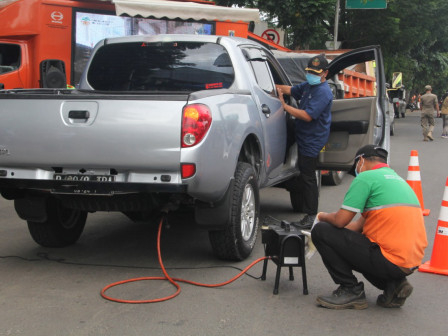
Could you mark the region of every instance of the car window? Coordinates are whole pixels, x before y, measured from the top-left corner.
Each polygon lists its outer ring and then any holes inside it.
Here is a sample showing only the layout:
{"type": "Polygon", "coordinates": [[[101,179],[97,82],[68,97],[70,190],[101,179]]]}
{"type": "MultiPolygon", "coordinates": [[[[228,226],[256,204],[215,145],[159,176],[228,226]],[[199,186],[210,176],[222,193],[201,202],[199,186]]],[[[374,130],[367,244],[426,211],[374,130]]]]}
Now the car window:
{"type": "Polygon", "coordinates": [[[344,98],[371,97],[376,96],[375,77],[375,62],[371,61],[367,61],[353,65],[343,70],[343,72],[338,74],[339,80],[343,81],[345,85],[345,94],[344,98]]]}
{"type": "Polygon", "coordinates": [[[102,47],[96,52],[88,71],[87,78],[93,89],[105,91],[156,91],[189,92],[213,89],[229,88],[234,80],[234,70],[229,55],[223,46],[214,43],[192,42],[159,42],[155,43],[137,42],[130,43],[110,44],[102,47]]]}
{"type": "Polygon", "coordinates": [[[13,44],[6,44],[0,43],[0,74],[11,72],[18,69],[20,65],[21,61],[21,50],[19,45],[13,44]]]}
{"type": "Polygon", "coordinates": [[[275,88],[266,57],[262,50],[257,48],[244,48],[243,53],[250,65],[258,85],[259,85],[262,90],[269,94],[274,94],[274,88],[275,88]]]}
{"type": "Polygon", "coordinates": [[[287,75],[284,71],[279,63],[275,58],[268,55],[267,59],[267,63],[271,74],[275,85],[291,85],[287,75]]]}

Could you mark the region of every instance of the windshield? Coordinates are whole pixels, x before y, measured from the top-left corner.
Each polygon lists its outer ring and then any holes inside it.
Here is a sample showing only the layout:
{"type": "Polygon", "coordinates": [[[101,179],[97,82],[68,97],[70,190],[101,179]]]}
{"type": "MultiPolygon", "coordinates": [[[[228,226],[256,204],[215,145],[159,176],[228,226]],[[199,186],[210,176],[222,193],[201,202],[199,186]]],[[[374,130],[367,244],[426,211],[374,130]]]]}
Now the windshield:
{"type": "Polygon", "coordinates": [[[19,45],[11,44],[6,44],[0,43],[0,74],[11,72],[18,69],[20,65],[21,56],[20,47],[19,45]]]}
{"type": "Polygon", "coordinates": [[[234,71],[230,59],[224,47],[214,43],[192,42],[166,42],[160,43],[133,42],[107,45],[100,48],[95,55],[89,68],[87,78],[93,89],[103,91],[156,91],[187,92],[230,87],[234,79],[234,71]]]}

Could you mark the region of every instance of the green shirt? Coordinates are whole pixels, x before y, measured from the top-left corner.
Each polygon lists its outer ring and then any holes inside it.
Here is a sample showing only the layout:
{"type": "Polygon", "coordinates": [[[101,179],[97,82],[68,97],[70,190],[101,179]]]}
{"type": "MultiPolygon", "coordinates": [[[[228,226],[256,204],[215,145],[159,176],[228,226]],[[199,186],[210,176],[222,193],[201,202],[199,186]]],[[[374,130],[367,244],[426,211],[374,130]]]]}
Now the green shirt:
{"type": "Polygon", "coordinates": [[[384,165],[378,165],[373,169],[360,173],[353,181],[345,197],[342,208],[354,212],[361,212],[365,220],[362,233],[371,241],[378,244],[384,256],[395,265],[408,268],[420,265],[422,259],[424,255],[424,250],[427,245],[427,240],[421,207],[414,191],[408,184],[390,168],[384,165]]]}
{"type": "Polygon", "coordinates": [[[419,205],[418,199],[411,187],[392,169],[388,167],[382,167],[382,168],[365,171],[359,174],[353,181],[344,199],[342,208],[354,212],[362,212],[377,209],[380,207],[394,205],[419,205]]]}

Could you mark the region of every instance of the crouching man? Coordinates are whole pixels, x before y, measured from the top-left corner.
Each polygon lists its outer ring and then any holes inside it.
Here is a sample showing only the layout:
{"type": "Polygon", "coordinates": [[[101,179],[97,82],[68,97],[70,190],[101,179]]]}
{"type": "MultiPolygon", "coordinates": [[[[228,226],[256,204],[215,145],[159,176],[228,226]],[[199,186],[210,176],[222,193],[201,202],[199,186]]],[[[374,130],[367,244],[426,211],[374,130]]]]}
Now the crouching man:
{"type": "Polygon", "coordinates": [[[401,307],[412,292],[413,288],[406,278],[421,264],[427,242],[422,211],[417,197],[411,187],[387,165],[387,150],[371,145],[366,145],[358,150],[353,167],[349,173],[356,176],[349,188],[340,209],[333,213],[319,213],[318,220],[312,231],[312,239],[332,279],[339,287],[331,294],[327,296],[322,295],[317,297],[317,303],[324,307],[334,309],[366,309],[367,305],[363,282],[359,282],[353,273],[354,270],[360,273],[377,288],[384,292],[378,296],[376,303],[383,307],[392,308],[401,307]],[[357,213],[361,213],[359,219],[352,221],[357,213]]]}

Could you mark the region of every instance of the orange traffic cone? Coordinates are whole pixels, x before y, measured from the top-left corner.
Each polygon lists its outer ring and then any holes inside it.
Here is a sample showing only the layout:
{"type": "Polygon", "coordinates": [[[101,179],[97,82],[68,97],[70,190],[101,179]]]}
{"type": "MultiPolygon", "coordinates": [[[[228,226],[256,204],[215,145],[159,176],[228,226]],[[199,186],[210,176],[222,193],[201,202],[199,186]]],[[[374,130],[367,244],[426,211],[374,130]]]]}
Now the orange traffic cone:
{"type": "Polygon", "coordinates": [[[418,153],[416,150],[412,150],[411,153],[408,169],[407,182],[411,187],[414,191],[417,196],[421,206],[422,210],[424,216],[428,216],[430,213],[430,209],[424,209],[423,195],[422,192],[421,180],[419,164],[418,157],[418,153]]]}
{"type": "Polygon", "coordinates": [[[440,212],[432,252],[431,259],[419,267],[419,271],[426,272],[448,275],[448,177],[446,183],[440,212]]]}

